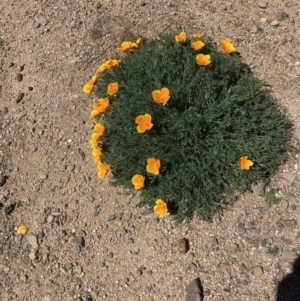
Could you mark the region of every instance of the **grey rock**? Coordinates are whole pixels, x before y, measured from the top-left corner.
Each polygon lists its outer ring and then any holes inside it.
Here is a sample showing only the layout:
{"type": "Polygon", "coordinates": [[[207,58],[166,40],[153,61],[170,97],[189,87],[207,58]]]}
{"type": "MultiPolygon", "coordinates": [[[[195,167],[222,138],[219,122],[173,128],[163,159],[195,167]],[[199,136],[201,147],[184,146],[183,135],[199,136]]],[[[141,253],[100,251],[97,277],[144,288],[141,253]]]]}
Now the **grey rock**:
{"type": "Polygon", "coordinates": [[[91,34],[91,38],[92,40],[96,40],[101,38],[103,34],[102,33],[100,30],[92,30],[91,34]]]}
{"type": "Polygon", "coordinates": [[[266,1],[260,1],[256,4],[261,8],[267,8],[268,4],[268,2],[266,1]]]}
{"type": "Polygon", "coordinates": [[[261,242],[261,247],[266,247],[267,243],[267,239],[263,239],[261,242]]]}
{"type": "Polygon", "coordinates": [[[188,239],[184,238],[183,238],[179,240],[178,244],[178,248],[180,253],[183,254],[187,253],[189,250],[189,243],[188,239]]]}
{"type": "Polygon", "coordinates": [[[130,238],[126,241],[130,244],[133,244],[134,243],[134,239],[132,238],[130,238]]]}
{"type": "Polygon", "coordinates": [[[275,20],[270,23],[272,27],[273,25],[274,27],[279,25],[280,24],[278,20],[275,19],[275,20]]]}
{"type": "Polygon", "coordinates": [[[294,229],[297,225],[297,221],[294,219],[288,219],[283,222],[286,227],[294,229]]]}
{"type": "Polygon", "coordinates": [[[211,245],[213,246],[217,246],[219,243],[217,238],[213,238],[211,241],[211,245]]]}
{"type": "Polygon", "coordinates": [[[1,271],[0,274],[0,281],[3,281],[5,279],[6,275],[5,273],[1,271]]]}
{"type": "Polygon", "coordinates": [[[239,246],[235,243],[230,243],[227,247],[228,252],[232,253],[236,253],[239,249],[239,246]]]}
{"type": "Polygon", "coordinates": [[[277,19],[278,21],[282,21],[289,17],[288,13],[287,13],[284,11],[278,11],[277,14],[277,19]]]}
{"type": "Polygon", "coordinates": [[[253,270],[253,273],[256,278],[257,278],[261,277],[264,273],[263,267],[259,266],[255,266],[253,270]]]}
{"type": "Polygon", "coordinates": [[[98,265],[100,267],[104,267],[105,265],[105,263],[103,262],[99,262],[98,265]]]}
{"type": "Polygon", "coordinates": [[[10,215],[14,210],[15,206],[15,204],[11,204],[7,206],[4,208],[4,211],[6,215],[10,215]]]}
{"type": "Polygon", "coordinates": [[[116,219],[116,215],[114,214],[109,216],[108,215],[107,221],[112,221],[116,219]]]}
{"type": "Polygon", "coordinates": [[[47,223],[52,223],[54,219],[54,217],[52,215],[48,215],[47,219],[47,223]]]}
{"type": "Polygon", "coordinates": [[[82,247],[84,246],[84,238],[80,236],[76,236],[75,238],[74,236],[74,241],[75,245],[78,245],[82,247]]]}
{"type": "Polygon", "coordinates": [[[85,237],[86,236],[86,232],[82,230],[81,230],[76,234],[80,237],[85,237]]]}
{"type": "Polygon", "coordinates": [[[158,218],[154,218],[153,221],[156,225],[157,224],[160,222],[160,219],[158,218]]]}
{"type": "Polygon", "coordinates": [[[23,75],[21,73],[17,73],[16,78],[17,81],[21,82],[23,79],[23,75]]]}
{"type": "Polygon", "coordinates": [[[3,175],[0,175],[0,187],[4,186],[6,182],[7,177],[3,175]]]}
{"type": "Polygon", "coordinates": [[[68,263],[65,265],[65,269],[68,271],[73,267],[72,263],[68,263]]]}
{"type": "Polygon", "coordinates": [[[202,286],[199,278],[197,278],[188,284],[188,285],[186,289],[187,294],[186,295],[186,301],[200,301],[202,300],[203,292],[202,286]]]}
{"type": "Polygon", "coordinates": [[[98,211],[94,211],[93,213],[93,217],[95,217],[99,215],[101,213],[98,211]]]}
{"type": "Polygon", "coordinates": [[[30,152],[34,152],[38,149],[37,148],[36,146],[30,146],[30,152]]]}
{"type": "Polygon", "coordinates": [[[77,244],[76,243],[73,247],[73,252],[76,253],[80,253],[81,251],[81,246],[77,244]]]}
{"type": "Polygon", "coordinates": [[[54,301],[54,299],[51,294],[45,294],[42,300],[43,301],[54,301]]]}
{"type": "Polygon", "coordinates": [[[22,72],[24,69],[24,65],[20,65],[22,66],[19,66],[19,72],[22,72]]]}
{"type": "Polygon", "coordinates": [[[17,103],[21,102],[21,101],[23,98],[25,94],[23,93],[19,93],[15,101],[17,103]]]}
{"type": "Polygon", "coordinates": [[[29,244],[31,245],[33,249],[37,249],[38,248],[38,244],[37,235],[34,234],[30,232],[26,234],[25,237],[29,244]]]}

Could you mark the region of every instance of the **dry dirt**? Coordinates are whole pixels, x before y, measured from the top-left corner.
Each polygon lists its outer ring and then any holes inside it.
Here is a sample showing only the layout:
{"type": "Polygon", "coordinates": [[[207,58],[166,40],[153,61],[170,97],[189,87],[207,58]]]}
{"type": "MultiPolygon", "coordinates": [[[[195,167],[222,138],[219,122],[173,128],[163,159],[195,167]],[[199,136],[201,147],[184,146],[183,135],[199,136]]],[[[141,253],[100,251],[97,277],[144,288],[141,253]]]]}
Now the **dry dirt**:
{"type": "MultiPolygon", "coordinates": [[[[267,5],[265,1],[236,0],[232,1],[165,0],[103,0],[98,2],[89,0],[22,0],[16,1],[0,0],[0,255],[0,301],[39,300],[46,301],[67,300],[186,300],[186,285],[199,276],[203,287],[204,300],[258,301],[276,300],[277,286],[285,276],[292,272],[292,266],[300,251],[299,225],[300,221],[299,186],[300,174],[298,142],[300,138],[300,0],[283,1],[271,0],[267,5]],[[82,87],[101,62],[115,54],[115,50],[123,39],[152,38],[161,32],[183,29],[190,32],[204,32],[217,40],[229,36],[246,62],[271,86],[274,96],[280,101],[295,124],[293,142],[295,149],[267,187],[277,189],[280,202],[271,206],[257,193],[246,195],[211,224],[196,220],[189,224],[175,225],[170,218],[160,221],[148,209],[137,209],[138,196],[133,192],[129,194],[110,186],[108,177],[103,181],[98,179],[88,143],[92,127],[89,117],[93,97],[83,96],[82,87]],[[16,227],[25,223],[31,234],[27,238],[16,234],[16,227]],[[190,248],[187,253],[181,253],[179,239],[189,240],[190,248]],[[17,100],[19,93],[24,93],[23,98],[17,100]]],[[[299,301],[299,297],[279,300],[299,301]]]]}

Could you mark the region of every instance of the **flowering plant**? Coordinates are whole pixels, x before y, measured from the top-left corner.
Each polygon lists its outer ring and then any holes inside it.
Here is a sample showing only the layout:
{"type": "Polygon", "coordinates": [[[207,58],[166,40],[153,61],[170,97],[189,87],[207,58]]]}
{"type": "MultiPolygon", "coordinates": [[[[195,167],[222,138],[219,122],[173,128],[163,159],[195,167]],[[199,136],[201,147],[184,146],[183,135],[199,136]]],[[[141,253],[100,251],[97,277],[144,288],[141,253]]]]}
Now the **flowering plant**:
{"type": "Polygon", "coordinates": [[[141,198],[140,205],[151,206],[155,214],[165,218],[170,212],[178,222],[192,218],[195,214],[203,219],[211,219],[214,213],[235,199],[236,193],[242,193],[251,189],[252,184],[259,181],[268,181],[269,177],[286,158],[286,154],[290,147],[291,123],[278,104],[264,88],[262,83],[242,61],[232,41],[228,37],[215,44],[210,37],[197,33],[190,35],[182,31],[172,35],[164,35],[154,40],[144,41],[140,38],[133,42],[124,41],[116,50],[122,53],[122,59],[115,58],[106,60],[97,70],[98,76],[92,76],[82,90],[88,95],[95,91],[97,98],[90,115],[96,124],[90,140],[91,149],[98,169],[98,177],[102,179],[108,174],[112,174],[112,183],[128,188],[138,190],[141,198]]]}

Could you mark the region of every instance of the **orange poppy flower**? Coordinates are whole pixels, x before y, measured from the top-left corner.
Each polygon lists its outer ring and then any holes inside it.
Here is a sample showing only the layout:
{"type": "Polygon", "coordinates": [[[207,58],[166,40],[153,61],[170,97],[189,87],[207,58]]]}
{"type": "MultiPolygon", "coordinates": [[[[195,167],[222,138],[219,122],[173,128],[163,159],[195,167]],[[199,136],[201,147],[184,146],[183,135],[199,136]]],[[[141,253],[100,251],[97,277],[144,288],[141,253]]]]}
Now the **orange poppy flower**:
{"type": "Polygon", "coordinates": [[[204,44],[203,42],[199,40],[200,41],[197,41],[191,42],[191,46],[195,51],[199,51],[205,46],[205,42],[204,44]]]}
{"type": "Polygon", "coordinates": [[[131,49],[132,45],[132,43],[128,41],[123,41],[125,42],[122,42],[120,47],[116,49],[118,50],[117,51],[126,53],[131,49]]]}
{"type": "Polygon", "coordinates": [[[98,78],[95,74],[92,78],[93,83],[96,84],[98,80],[98,78]]]}
{"type": "Polygon", "coordinates": [[[97,164],[98,170],[98,177],[102,179],[105,177],[110,169],[110,166],[108,164],[104,163],[99,163],[97,164]]]}
{"type": "Polygon", "coordinates": [[[131,49],[139,49],[141,47],[142,43],[142,39],[140,38],[139,37],[136,41],[136,42],[131,43],[131,49]]]}
{"type": "Polygon", "coordinates": [[[160,216],[160,217],[164,217],[166,216],[168,212],[167,205],[162,199],[157,199],[155,203],[156,205],[154,207],[154,213],[160,216]]]}
{"type": "Polygon", "coordinates": [[[97,102],[93,104],[93,109],[99,111],[101,113],[102,113],[107,110],[110,106],[110,100],[107,98],[100,98],[97,102]]]}
{"type": "Polygon", "coordinates": [[[211,59],[210,55],[198,54],[196,57],[196,63],[201,66],[206,66],[210,64],[211,62],[210,57],[211,59]]]}
{"type": "Polygon", "coordinates": [[[194,33],[193,35],[192,33],[192,38],[195,39],[199,39],[204,35],[199,33],[194,33]]]}
{"type": "Polygon", "coordinates": [[[105,131],[105,129],[103,125],[98,123],[96,124],[95,124],[94,128],[95,132],[99,134],[101,136],[103,136],[105,131]]]}
{"type": "Polygon", "coordinates": [[[245,170],[249,170],[252,165],[253,167],[254,162],[249,159],[248,160],[248,156],[243,156],[238,160],[238,164],[241,169],[245,170]]]}
{"type": "Polygon", "coordinates": [[[99,141],[101,136],[103,135],[100,135],[100,134],[96,132],[97,133],[92,133],[91,136],[91,140],[99,141]]]}
{"type": "Polygon", "coordinates": [[[83,90],[84,93],[89,94],[94,91],[94,84],[95,84],[93,80],[92,79],[90,80],[84,85],[83,90]]]}
{"type": "Polygon", "coordinates": [[[228,54],[229,54],[235,51],[236,50],[233,44],[232,44],[230,39],[228,38],[220,40],[220,43],[224,52],[228,54]]]}
{"type": "Polygon", "coordinates": [[[107,94],[111,95],[112,96],[116,96],[116,94],[118,91],[119,87],[117,82],[113,82],[113,83],[108,84],[107,90],[107,94]]]}
{"type": "Polygon", "coordinates": [[[20,225],[22,226],[17,227],[17,233],[21,235],[25,235],[26,234],[28,230],[26,226],[24,225],[20,225]]]}
{"type": "Polygon", "coordinates": [[[103,156],[98,156],[94,158],[94,163],[99,164],[97,163],[101,163],[103,156]]]}
{"type": "Polygon", "coordinates": [[[91,119],[92,118],[96,118],[100,116],[101,114],[101,112],[97,110],[92,110],[90,114],[91,119]]]}
{"type": "Polygon", "coordinates": [[[175,37],[176,42],[182,43],[186,41],[186,34],[183,30],[183,32],[180,32],[180,34],[176,36],[175,37]]]}
{"type": "Polygon", "coordinates": [[[170,98],[170,94],[168,88],[163,88],[160,90],[156,90],[152,91],[152,96],[154,101],[159,104],[165,105],[168,101],[170,98]]]}
{"type": "Polygon", "coordinates": [[[92,151],[92,155],[95,157],[104,155],[103,154],[102,151],[99,149],[93,149],[92,151]]]}
{"type": "Polygon", "coordinates": [[[90,144],[92,148],[93,149],[98,147],[98,140],[90,139],[90,144]]]}
{"type": "Polygon", "coordinates": [[[152,158],[148,158],[147,161],[146,171],[149,173],[151,173],[155,175],[159,175],[159,170],[161,166],[161,163],[159,159],[152,158]]]}
{"type": "Polygon", "coordinates": [[[108,59],[107,61],[100,65],[98,69],[97,68],[97,73],[101,73],[103,74],[107,72],[109,70],[113,68],[119,67],[121,62],[120,60],[114,59],[108,59]]]}
{"type": "Polygon", "coordinates": [[[149,130],[153,127],[153,123],[151,122],[152,118],[150,114],[146,114],[144,115],[140,115],[136,117],[135,122],[137,125],[138,123],[137,129],[138,133],[143,133],[147,130],[149,130]]]}
{"type": "Polygon", "coordinates": [[[135,174],[132,178],[131,181],[134,186],[134,189],[138,190],[139,189],[140,189],[145,186],[144,185],[145,177],[139,174],[135,174]]]}

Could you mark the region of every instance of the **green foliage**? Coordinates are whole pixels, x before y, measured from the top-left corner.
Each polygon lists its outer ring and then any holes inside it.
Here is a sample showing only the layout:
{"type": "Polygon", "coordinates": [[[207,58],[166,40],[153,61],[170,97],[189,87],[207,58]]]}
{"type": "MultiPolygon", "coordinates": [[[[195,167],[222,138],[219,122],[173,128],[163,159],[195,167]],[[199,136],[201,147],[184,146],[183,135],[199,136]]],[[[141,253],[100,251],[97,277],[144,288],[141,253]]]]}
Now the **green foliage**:
{"type": "Polygon", "coordinates": [[[268,253],[274,256],[278,255],[279,251],[279,247],[277,246],[275,246],[271,248],[268,250],[268,253]]]}
{"type": "Polygon", "coordinates": [[[197,65],[195,60],[197,53],[190,46],[189,41],[183,44],[175,42],[174,35],[165,35],[156,40],[144,41],[140,50],[134,50],[123,57],[120,68],[111,70],[102,76],[97,86],[96,92],[99,97],[105,97],[107,86],[110,82],[119,82],[119,91],[116,97],[111,97],[112,107],[104,116],[102,121],[106,130],[106,136],[101,140],[104,153],[104,161],[110,165],[114,176],[113,184],[132,189],[131,177],[138,172],[146,177],[145,186],[141,191],[141,206],[154,206],[156,199],[161,198],[168,204],[168,208],[178,222],[191,219],[194,214],[203,219],[209,220],[217,210],[234,201],[239,194],[250,190],[251,184],[261,181],[266,181],[276,169],[286,158],[286,152],[290,147],[291,123],[269,92],[263,88],[263,83],[254,76],[247,65],[242,62],[238,54],[227,55],[220,51],[210,38],[205,36],[201,39],[207,46],[200,52],[211,56],[211,64],[205,67],[197,65]],[[136,131],[135,117],[147,113],[152,116],[153,128],[141,134],[136,131]],[[152,91],[166,87],[170,90],[170,99],[165,106],[155,103],[152,98],[152,91]],[[161,159],[161,168],[159,176],[154,176],[146,172],[146,162],[149,157],[161,159]],[[248,156],[255,164],[248,170],[243,170],[236,164],[241,156],[248,156]]]}
{"type": "Polygon", "coordinates": [[[279,191],[278,187],[277,189],[272,188],[274,189],[272,189],[264,194],[265,200],[269,205],[270,206],[272,206],[274,204],[278,204],[281,200],[281,198],[276,197],[276,195],[279,191]]]}

